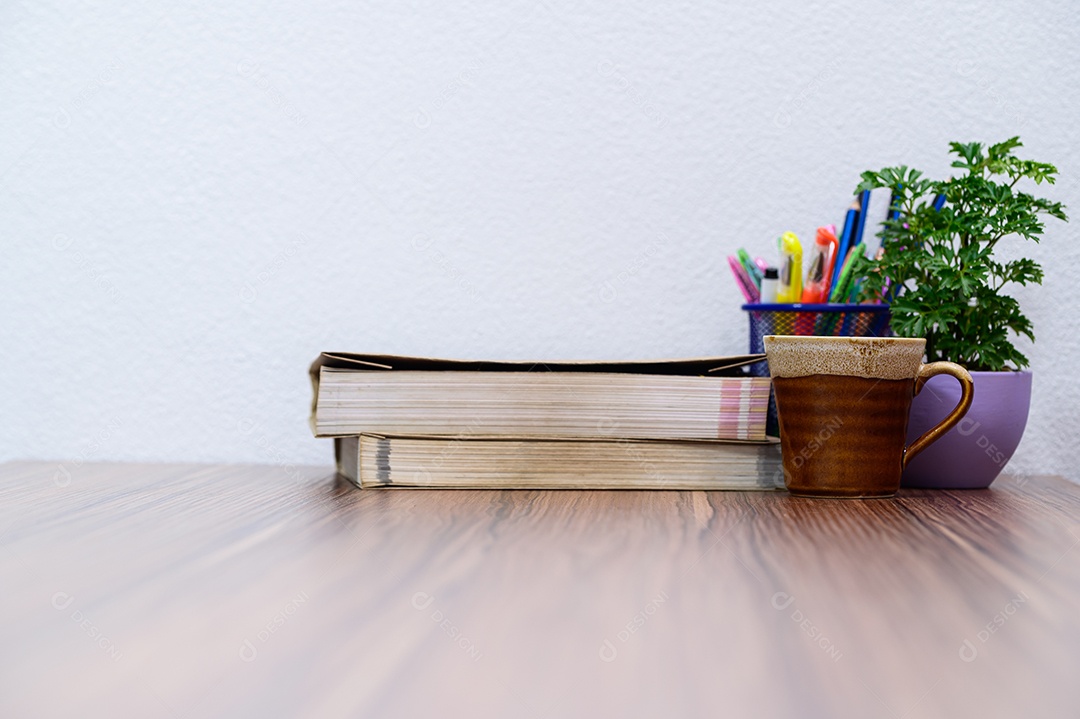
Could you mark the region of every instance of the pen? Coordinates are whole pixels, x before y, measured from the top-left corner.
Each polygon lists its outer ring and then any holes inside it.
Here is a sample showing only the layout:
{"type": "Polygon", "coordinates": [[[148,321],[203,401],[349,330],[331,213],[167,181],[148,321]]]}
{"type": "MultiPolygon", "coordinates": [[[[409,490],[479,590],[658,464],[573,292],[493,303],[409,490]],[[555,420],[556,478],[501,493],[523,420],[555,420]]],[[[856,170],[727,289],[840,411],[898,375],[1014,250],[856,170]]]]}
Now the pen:
{"type": "Polygon", "coordinates": [[[746,250],[740,247],[737,252],[737,257],[742,266],[745,270],[747,275],[756,287],[760,288],[762,277],[762,273],[746,250]]]}
{"type": "Polygon", "coordinates": [[[851,248],[848,253],[843,263],[842,269],[839,276],[839,281],[833,286],[830,298],[830,302],[844,302],[847,298],[851,283],[852,268],[855,262],[856,254],[860,251],[856,248],[851,248]]]}
{"type": "Polygon", "coordinates": [[[756,303],[760,295],[754,284],[750,279],[742,265],[735,256],[728,256],[728,261],[732,272],[735,276],[736,282],[745,298],[748,303],[756,303]]]}
{"type": "Polygon", "coordinates": [[[868,222],[868,213],[871,194],[871,190],[865,190],[858,194],[859,209],[852,232],[852,236],[849,242],[848,249],[856,247],[863,243],[863,239],[865,228],[868,222]]]}
{"type": "Polygon", "coordinates": [[[899,194],[895,189],[890,193],[889,208],[887,215],[887,219],[891,221],[899,220],[902,214],[899,194]]]}
{"type": "Polygon", "coordinates": [[[840,272],[842,268],[843,261],[847,256],[855,226],[857,222],[859,213],[859,203],[857,199],[846,213],[843,229],[839,237],[839,244],[837,252],[838,259],[834,264],[834,269],[831,278],[831,286],[835,287],[839,280],[840,272]]]}

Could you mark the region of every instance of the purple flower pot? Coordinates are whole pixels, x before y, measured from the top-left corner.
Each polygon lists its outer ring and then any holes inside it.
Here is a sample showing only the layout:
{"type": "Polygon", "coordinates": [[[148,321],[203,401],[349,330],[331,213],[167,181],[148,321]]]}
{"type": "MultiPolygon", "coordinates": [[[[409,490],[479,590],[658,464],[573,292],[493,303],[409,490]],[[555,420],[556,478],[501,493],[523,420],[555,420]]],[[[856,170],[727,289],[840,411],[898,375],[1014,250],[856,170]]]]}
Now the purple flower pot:
{"type": "MultiPolygon", "coordinates": [[[[1017,448],[1026,426],[1031,396],[1032,376],[1029,371],[1018,372],[1004,371],[1000,372],[971,372],[974,382],[974,400],[969,411],[959,424],[913,459],[902,475],[902,486],[911,488],[970,489],[986,488],[998,476],[1017,448]]],[[[930,379],[913,401],[907,437],[909,444],[948,414],[959,401],[960,385],[955,379],[945,376],[937,376],[930,379]]]]}

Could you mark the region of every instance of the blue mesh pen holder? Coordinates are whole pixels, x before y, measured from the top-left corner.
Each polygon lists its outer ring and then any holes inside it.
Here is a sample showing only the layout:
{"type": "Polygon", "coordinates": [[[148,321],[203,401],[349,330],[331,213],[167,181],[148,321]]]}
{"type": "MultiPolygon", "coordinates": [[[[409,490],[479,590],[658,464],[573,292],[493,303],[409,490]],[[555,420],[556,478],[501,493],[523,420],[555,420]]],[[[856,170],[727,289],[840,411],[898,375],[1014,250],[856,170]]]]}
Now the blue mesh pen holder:
{"type": "MultiPolygon", "coordinates": [[[[850,336],[857,337],[891,337],[889,305],[855,304],[743,304],[741,308],[749,314],[749,353],[764,353],[763,337],[768,335],[850,336]]],[[[775,437],[779,434],[774,396],[770,396],[767,433],[775,437]]],[[[763,361],[749,366],[750,373],[755,376],[769,376],[768,364],[763,361]]]]}

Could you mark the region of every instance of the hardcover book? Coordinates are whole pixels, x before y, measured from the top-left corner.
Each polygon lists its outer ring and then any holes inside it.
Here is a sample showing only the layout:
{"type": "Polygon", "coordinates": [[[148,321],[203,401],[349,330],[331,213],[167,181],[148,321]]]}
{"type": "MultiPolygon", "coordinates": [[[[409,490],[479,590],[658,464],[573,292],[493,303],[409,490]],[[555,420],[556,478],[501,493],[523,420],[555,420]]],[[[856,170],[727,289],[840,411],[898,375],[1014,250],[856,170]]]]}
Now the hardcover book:
{"type": "Polygon", "coordinates": [[[366,435],[336,439],[338,471],[359,487],[468,488],[503,489],[656,489],[679,490],[770,490],[784,487],[779,445],[776,441],[753,442],[680,440],[649,440],[556,438],[390,436],[366,435]]]}
{"type": "Polygon", "coordinates": [[[616,362],[491,362],[324,352],[310,367],[314,396],[311,423],[316,437],[340,437],[371,433],[387,435],[460,435],[607,438],[764,440],[770,378],[745,375],[744,366],[764,359],[764,355],[673,360],[616,362]]]}

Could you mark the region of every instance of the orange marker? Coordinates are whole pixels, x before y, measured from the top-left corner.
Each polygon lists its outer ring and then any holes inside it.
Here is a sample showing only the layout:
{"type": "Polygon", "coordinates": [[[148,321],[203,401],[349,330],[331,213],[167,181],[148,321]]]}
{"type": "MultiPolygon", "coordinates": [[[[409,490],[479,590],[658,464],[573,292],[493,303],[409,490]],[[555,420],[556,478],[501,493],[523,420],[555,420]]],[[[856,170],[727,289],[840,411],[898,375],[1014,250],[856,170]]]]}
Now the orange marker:
{"type": "Polygon", "coordinates": [[[834,229],[827,226],[818,228],[814,244],[812,248],[806,277],[801,297],[802,303],[824,303],[828,301],[831,280],[838,250],[838,243],[834,229]]]}

